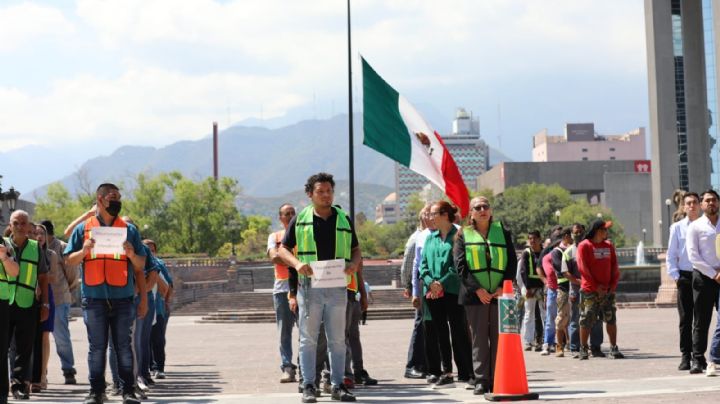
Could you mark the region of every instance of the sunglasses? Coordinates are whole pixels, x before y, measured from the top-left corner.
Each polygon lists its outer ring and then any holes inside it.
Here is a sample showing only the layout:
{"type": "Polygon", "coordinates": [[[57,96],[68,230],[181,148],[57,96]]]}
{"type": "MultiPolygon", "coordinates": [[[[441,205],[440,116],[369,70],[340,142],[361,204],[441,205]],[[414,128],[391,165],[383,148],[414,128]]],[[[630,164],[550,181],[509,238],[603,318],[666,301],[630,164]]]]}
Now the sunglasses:
{"type": "Polygon", "coordinates": [[[473,205],[473,210],[476,211],[481,211],[486,210],[486,211],[490,209],[490,206],[486,204],[482,204],[474,206],[473,205]]]}

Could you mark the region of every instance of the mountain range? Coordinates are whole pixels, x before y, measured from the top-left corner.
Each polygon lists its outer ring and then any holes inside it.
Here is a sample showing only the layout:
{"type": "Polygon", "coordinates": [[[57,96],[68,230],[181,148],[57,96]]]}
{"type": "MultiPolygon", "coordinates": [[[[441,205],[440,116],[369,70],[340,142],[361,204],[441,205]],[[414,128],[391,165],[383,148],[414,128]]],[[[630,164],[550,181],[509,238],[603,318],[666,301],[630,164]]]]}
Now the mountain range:
{"type": "MultiPolygon", "coordinates": [[[[340,193],[346,191],[348,176],[348,115],[338,115],[329,119],[306,120],[272,129],[258,126],[235,125],[219,133],[219,175],[236,178],[243,191],[237,205],[245,212],[261,214],[269,211],[273,217],[280,201],[297,201],[303,197],[302,190],[307,177],[321,170],[335,175],[340,193]]],[[[212,136],[193,141],[181,141],[159,148],[144,146],[122,146],[108,155],[95,156],[74,165],[75,171],[56,179],[72,192],[81,189],[82,183],[91,184],[110,181],[128,184],[139,173],[155,174],[175,170],[192,179],[200,179],[212,175],[212,136]]],[[[370,218],[374,218],[374,206],[393,190],[395,181],[394,162],[362,144],[361,115],[357,115],[354,122],[356,210],[364,212],[370,218]]],[[[65,173],[73,157],[66,151],[49,152],[37,147],[32,149],[35,157],[27,157],[22,150],[0,155],[0,161],[7,162],[14,167],[44,167],[43,171],[28,173],[49,178],[62,171],[59,167],[65,167],[65,173]]],[[[31,200],[43,194],[47,184],[22,194],[23,199],[31,200]]],[[[491,164],[510,159],[491,149],[491,164]]]]}

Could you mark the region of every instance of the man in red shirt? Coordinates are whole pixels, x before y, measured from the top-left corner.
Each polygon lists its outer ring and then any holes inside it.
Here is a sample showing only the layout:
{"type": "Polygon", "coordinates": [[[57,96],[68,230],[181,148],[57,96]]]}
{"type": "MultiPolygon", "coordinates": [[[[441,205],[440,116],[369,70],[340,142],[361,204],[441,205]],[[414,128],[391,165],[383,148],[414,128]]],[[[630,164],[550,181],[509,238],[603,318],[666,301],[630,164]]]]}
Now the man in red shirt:
{"type": "Polygon", "coordinates": [[[620,359],[624,357],[616,345],[617,334],[615,292],[620,275],[614,245],[607,241],[608,231],[613,222],[598,219],[593,222],[585,238],[579,245],[577,251],[577,262],[581,275],[581,304],[580,327],[581,347],[580,360],[588,360],[588,343],[589,333],[596,321],[600,319],[605,322],[611,345],[609,356],[612,359],[620,359]]]}

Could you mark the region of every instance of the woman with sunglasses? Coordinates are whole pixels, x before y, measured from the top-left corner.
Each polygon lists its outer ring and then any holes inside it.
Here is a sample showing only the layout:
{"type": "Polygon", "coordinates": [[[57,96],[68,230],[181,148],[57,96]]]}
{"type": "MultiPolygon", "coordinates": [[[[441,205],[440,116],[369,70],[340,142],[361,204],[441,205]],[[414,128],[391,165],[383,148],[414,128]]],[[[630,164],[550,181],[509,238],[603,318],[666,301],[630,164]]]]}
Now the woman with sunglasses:
{"type": "Polygon", "coordinates": [[[459,381],[470,382],[472,375],[469,340],[463,307],[458,304],[458,298],[460,279],[454,263],[452,251],[457,230],[453,223],[457,209],[444,200],[433,204],[430,209],[430,219],[436,229],[427,237],[422,252],[420,276],[424,283],[424,291],[428,308],[432,317],[431,326],[438,340],[440,348],[440,359],[442,363],[442,372],[440,371],[439,362],[436,358],[437,353],[429,343],[426,353],[430,383],[434,382],[433,389],[437,389],[453,387],[452,363],[453,355],[457,366],[459,381]]]}
{"type": "Polygon", "coordinates": [[[471,199],[470,224],[462,228],[455,241],[454,252],[455,263],[462,282],[460,286],[460,301],[464,306],[470,329],[472,349],[472,362],[476,383],[474,387],[474,394],[481,395],[492,390],[496,359],[498,336],[498,299],[502,294],[502,284],[504,280],[513,280],[516,274],[517,259],[509,230],[505,229],[501,222],[493,219],[491,206],[488,199],[481,196],[471,199]]]}

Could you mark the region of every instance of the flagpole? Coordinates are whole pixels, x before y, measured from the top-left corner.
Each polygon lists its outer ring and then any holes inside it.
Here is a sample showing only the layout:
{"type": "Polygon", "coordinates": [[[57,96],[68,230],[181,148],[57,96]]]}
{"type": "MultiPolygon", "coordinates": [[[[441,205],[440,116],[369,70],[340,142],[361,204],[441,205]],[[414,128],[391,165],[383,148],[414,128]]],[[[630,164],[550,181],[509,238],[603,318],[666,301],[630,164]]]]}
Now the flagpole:
{"type": "Polygon", "coordinates": [[[350,0],[347,0],[347,37],[348,43],[347,47],[348,51],[348,86],[349,102],[348,106],[349,110],[349,196],[350,214],[351,220],[355,221],[354,178],[354,152],[353,129],[353,108],[352,85],[352,68],[351,45],[351,25],[350,0]]]}

